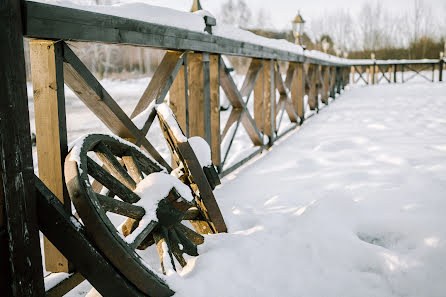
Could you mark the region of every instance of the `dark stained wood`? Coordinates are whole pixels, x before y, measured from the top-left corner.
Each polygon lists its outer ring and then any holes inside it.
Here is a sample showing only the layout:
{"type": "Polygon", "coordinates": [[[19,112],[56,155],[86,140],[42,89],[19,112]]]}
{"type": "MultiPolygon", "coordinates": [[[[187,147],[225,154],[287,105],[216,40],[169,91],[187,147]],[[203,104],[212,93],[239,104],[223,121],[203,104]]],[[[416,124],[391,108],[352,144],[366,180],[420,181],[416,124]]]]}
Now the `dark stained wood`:
{"type": "Polygon", "coordinates": [[[95,153],[102,162],[107,171],[113,175],[117,179],[128,188],[132,190],[136,189],[136,183],[129,174],[122,166],[118,161],[109,148],[103,142],[99,142],[94,148],[95,153]]]}
{"type": "MultiPolygon", "coordinates": [[[[75,269],[81,273],[96,289],[100,293],[104,296],[146,296],[132,285],[128,280],[124,278],[118,270],[106,260],[102,254],[97,251],[86,235],[84,229],[76,219],[65,212],[62,205],[58,200],[46,187],[38,178],[36,178],[35,185],[37,196],[37,202],[39,217],[39,225],[41,230],[51,241],[73,264],[75,269]]],[[[169,296],[174,293],[166,287],[164,292],[164,296],[169,296]]]]}
{"type": "Polygon", "coordinates": [[[174,51],[169,51],[164,55],[163,59],[153,75],[151,80],[148,86],[144,92],[131,115],[131,119],[135,117],[147,108],[154,99],[158,103],[162,103],[174,80],[183,63],[182,57],[183,53],[174,51]]]}
{"type": "Polygon", "coordinates": [[[182,224],[178,224],[176,227],[188,238],[196,245],[200,245],[200,244],[204,243],[204,237],[183,225],[182,224]]]}
{"type": "Polygon", "coordinates": [[[190,143],[184,142],[186,143],[178,143],[177,145],[193,178],[193,180],[198,187],[203,205],[200,205],[206,212],[209,217],[209,221],[213,226],[216,232],[227,232],[227,228],[225,223],[223,217],[211,188],[195,154],[189,144],[190,143]]]}
{"type": "Polygon", "coordinates": [[[113,175],[109,173],[89,157],[87,157],[87,164],[89,173],[93,178],[97,180],[103,185],[107,185],[107,188],[114,193],[124,201],[130,203],[134,203],[140,200],[140,197],[131,190],[124,185],[117,179],[113,175]]]}
{"type": "Polygon", "coordinates": [[[25,66],[22,27],[25,20],[22,20],[22,1],[12,0],[2,0],[0,6],[0,67],[0,164],[1,182],[0,195],[4,200],[4,211],[8,242],[8,253],[0,255],[8,259],[8,265],[0,267],[1,275],[10,276],[10,285],[12,296],[44,296],[41,255],[37,222],[34,189],[34,179],[27,92],[26,87],[25,66]]]}
{"type": "Polygon", "coordinates": [[[141,220],[145,213],[145,209],[139,206],[134,205],[115,199],[99,194],[95,194],[102,208],[106,211],[122,215],[137,220],[141,220]]]}
{"type": "Polygon", "coordinates": [[[139,234],[135,239],[130,245],[133,249],[136,249],[146,238],[156,227],[158,224],[157,222],[153,221],[151,221],[139,234]]]}

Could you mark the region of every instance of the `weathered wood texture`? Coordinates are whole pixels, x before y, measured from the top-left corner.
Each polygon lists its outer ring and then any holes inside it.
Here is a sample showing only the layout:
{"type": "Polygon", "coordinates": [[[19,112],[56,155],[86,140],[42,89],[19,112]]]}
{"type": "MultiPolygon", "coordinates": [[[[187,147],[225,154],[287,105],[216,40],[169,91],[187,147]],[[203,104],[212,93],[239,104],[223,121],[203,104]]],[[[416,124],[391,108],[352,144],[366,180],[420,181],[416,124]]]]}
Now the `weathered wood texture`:
{"type": "Polygon", "coordinates": [[[220,55],[210,55],[210,112],[211,112],[210,116],[211,128],[210,126],[211,136],[211,142],[212,162],[217,166],[219,166],[221,162],[221,158],[220,145],[221,141],[220,128],[220,55]]]}
{"type": "Polygon", "coordinates": [[[200,53],[190,53],[187,57],[187,66],[189,98],[189,104],[188,108],[189,112],[189,128],[190,136],[199,136],[204,138],[205,134],[205,127],[204,112],[203,108],[204,104],[204,93],[203,70],[203,55],[200,53]]]}
{"type": "MultiPolygon", "coordinates": [[[[65,206],[67,212],[71,214],[71,204],[65,184],[63,172],[63,162],[67,154],[67,138],[65,108],[64,86],[63,71],[63,47],[61,43],[47,40],[30,40],[30,54],[33,88],[37,145],[37,153],[39,173],[39,177],[42,181],[58,198],[65,206]]],[[[69,263],[58,250],[45,238],[44,242],[45,262],[46,270],[53,272],[69,272],[69,263]]]]}
{"type": "Polygon", "coordinates": [[[0,164],[1,180],[0,195],[4,200],[5,216],[8,244],[8,253],[0,255],[8,260],[8,265],[0,266],[1,276],[10,277],[10,291],[1,292],[2,294],[16,296],[43,296],[44,291],[38,229],[37,222],[34,189],[34,179],[29,120],[28,101],[26,89],[25,66],[22,28],[22,1],[12,0],[3,0],[0,5],[0,63],[1,67],[0,76],[0,164]]]}
{"type": "Polygon", "coordinates": [[[103,296],[146,296],[137,289],[127,280],[106,260],[102,254],[98,252],[86,236],[84,228],[79,223],[76,219],[65,212],[62,205],[59,201],[40,180],[36,177],[35,184],[39,217],[39,225],[41,230],[70,261],[76,270],[80,272],[103,296]],[[59,236],[63,234],[66,236],[59,236]]]}
{"type": "Polygon", "coordinates": [[[296,73],[291,85],[291,99],[293,103],[295,111],[299,117],[301,122],[303,122],[304,118],[304,106],[305,84],[305,74],[304,67],[302,63],[297,63],[296,66],[296,73]]]}

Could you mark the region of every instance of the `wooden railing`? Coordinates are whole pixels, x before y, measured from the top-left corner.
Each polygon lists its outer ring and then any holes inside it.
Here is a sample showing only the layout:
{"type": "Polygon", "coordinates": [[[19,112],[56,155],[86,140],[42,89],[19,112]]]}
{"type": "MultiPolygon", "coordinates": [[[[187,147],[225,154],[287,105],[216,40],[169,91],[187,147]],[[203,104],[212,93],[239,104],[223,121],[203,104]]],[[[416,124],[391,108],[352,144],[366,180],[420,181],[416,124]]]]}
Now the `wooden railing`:
{"type": "MultiPolygon", "coordinates": [[[[148,115],[144,125],[139,128],[132,120],[142,114],[152,102],[161,103],[168,97],[168,101],[181,127],[187,136],[201,136],[211,145],[212,159],[222,177],[271,146],[277,139],[304,123],[305,119],[337,97],[348,83],[353,72],[367,83],[374,83],[384,79],[390,82],[392,71],[396,79],[397,64],[402,70],[415,69],[413,65],[439,66],[440,80],[444,61],[412,62],[386,62],[327,59],[203,33],[91,12],[27,1],[5,0],[0,6],[0,22],[3,26],[0,35],[0,64],[3,68],[0,75],[0,125],[2,189],[0,199],[0,248],[2,277],[0,291],[13,296],[44,295],[36,206],[36,195],[31,149],[30,128],[26,90],[23,47],[23,37],[31,38],[30,45],[37,143],[39,178],[64,205],[66,213],[71,214],[71,204],[64,181],[63,165],[68,149],[64,83],[71,88],[83,103],[116,135],[131,141],[144,149],[167,168],[171,168],[146,136],[154,116],[148,115]],[[76,41],[128,44],[140,46],[161,48],[167,51],[132,113],[129,117],[65,42],[76,41]],[[228,165],[227,160],[237,132],[241,125],[254,148],[247,156],[228,165]],[[252,59],[240,89],[221,55],[243,56],[252,59]],[[229,115],[226,123],[221,123],[220,87],[230,103],[229,115]],[[305,97],[312,113],[306,113],[305,97]],[[279,62],[285,62],[287,69],[280,69],[279,62]],[[283,130],[284,118],[291,123],[283,130]],[[366,68],[371,74],[369,79],[365,79],[366,68]],[[375,79],[378,72],[383,76],[375,79]]],[[[83,279],[75,270],[79,268],[80,263],[71,263],[45,238],[44,249],[46,271],[75,273],[64,284],[48,291],[46,295],[59,295],[69,290],[83,279]]],[[[55,230],[48,226],[51,218],[46,217],[39,222],[41,227],[54,236],[55,230]]],[[[81,234],[77,240],[85,241],[81,234]]],[[[90,255],[88,259],[100,259],[90,255]]]]}

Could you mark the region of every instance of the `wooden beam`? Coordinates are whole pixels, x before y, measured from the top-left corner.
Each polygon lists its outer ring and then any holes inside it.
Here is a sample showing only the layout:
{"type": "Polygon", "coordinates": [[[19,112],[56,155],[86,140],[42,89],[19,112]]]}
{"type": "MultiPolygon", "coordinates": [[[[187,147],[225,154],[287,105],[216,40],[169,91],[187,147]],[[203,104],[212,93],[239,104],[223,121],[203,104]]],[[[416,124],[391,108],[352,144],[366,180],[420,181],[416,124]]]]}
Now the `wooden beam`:
{"type": "Polygon", "coordinates": [[[305,118],[304,111],[304,106],[305,84],[305,79],[304,74],[305,76],[304,66],[302,63],[298,63],[295,65],[296,69],[296,73],[294,78],[291,84],[291,99],[293,103],[296,112],[300,119],[301,124],[305,118]]]}
{"type": "MultiPolygon", "coordinates": [[[[62,205],[59,201],[37,177],[35,181],[35,186],[37,198],[37,206],[40,229],[70,261],[74,266],[93,286],[102,296],[145,296],[116,269],[101,253],[97,251],[93,244],[89,241],[84,228],[74,217],[65,212],[62,205]]],[[[37,296],[44,296],[42,294],[37,296]]]]}
{"type": "Polygon", "coordinates": [[[187,50],[191,51],[252,57],[263,59],[273,59],[300,62],[307,61],[313,63],[320,63],[326,65],[337,65],[343,63],[336,63],[317,58],[307,57],[292,51],[287,51],[254,43],[221,37],[203,32],[196,32],[174,27],[86,11],[41,3],[26,1],[26,10],[27,19],[26,28],[26,37],[46,39],[87,41],[94,42],[115,43],[139,45],[182,51],[187,50]]]}
{"type": "Polygon", "coordinates": [[[265,86],[264,79],[264,70],[265,64],[262,64],[258,77],[255,83],[254,90],[254,120],[257,126],[263,134],[265,130],[265,97],[264,84],[265,86]]]}
{"type": "Polygon", "coordinates": [[[264,85],[263,91],[264,91],[265,126],[264,134],[270,137],[270,144],[272,144],[274,140],[276,125],[275,108],[276,110],[275,83],[275,77],[274,60],[266,60],[263,67],[264,85]]]}
{"type": "Polygon", "coordinates": [[[125,139],[134,139],[137,145],[141,146],[157,161],[169,171],[172,169],[148,140],[145,136],[134,124],[127,115],[102,86],[93,75],[68,46],[64,42],[64,77],[66,83],[73,91],[98,118],[115,134],[125,139]]]}
{"type": "Polygon", "coordinates": [[[205,137],[205,129],[204,112],[203,108],[204,104],[204,96],[203,67],[203,57],[202,53],[188,53],[187,60],[187,67],[189,98],[189,104],[188,108],[189,112],[189,128],[190,136],[196,136],[205,137]]]}
{"type": "Polygon", "coordinates": [[[169,51],[164,55],[163,59],[153,75],[148,86],[141,97],[131,115],[131,119],[135,117],[146,109],[154,99],[158,104],[162,103],[174,80],[183,63],[182,57],[183,53],[175,51],[169,51]]]}
{"type": "Polygon", "coordinates": [[[170,89],[169,103],[172,110],[182,130],[188,138],[189,135],[187,119],[188,92],[187,87],[186,71],[186,67],[183,65],[180,69],[170,89]]]}
{"type": "Polygon", "coordinates": [[[0,5],[0,66],[0,171],[1,175],[0,196],[4,201],[5,212],[6,234],[8,242],[8,253],[0,255],[7,258],[8,265],[0,267],[1,276],[10,279],[9,286],[10,290],[2,293],[14,296],[44,296],[44,291],[41,255],[35,203],[33,165],[29,118],[28,101],[26,86],[24,50],[22,29],[25,22],[21,9],[24,2],[15,0],[3,0],[0,5]]]}
{"type": "Polygon", "coordinates": [[[221,144],[220,128],[220,55],[210,55],[210,104],[211,114],[210,118],[211,122],[211,144],[212,160],[213,164],[219,167],[221,162],[221,150],[220,142],[221,144]]]}
{"type": "MultiPolygon", "coordinates": [[[[30,57],[32,74],[33,92],[37,146],[37,153],[39,173],[39,177],[42,181],[56,196],[64,205],[67,213],[71,213],[71,204],[65,184],[63,172],[63,166],[65,158],[68,152],[65,107],[63,68],[63,45],[59,42],[44,40],[30,40],[30,57]]],[[[67,259],[44,237],[45,266],[47,271],[54,272],[69,272],[70,268],[67,259]]]]}

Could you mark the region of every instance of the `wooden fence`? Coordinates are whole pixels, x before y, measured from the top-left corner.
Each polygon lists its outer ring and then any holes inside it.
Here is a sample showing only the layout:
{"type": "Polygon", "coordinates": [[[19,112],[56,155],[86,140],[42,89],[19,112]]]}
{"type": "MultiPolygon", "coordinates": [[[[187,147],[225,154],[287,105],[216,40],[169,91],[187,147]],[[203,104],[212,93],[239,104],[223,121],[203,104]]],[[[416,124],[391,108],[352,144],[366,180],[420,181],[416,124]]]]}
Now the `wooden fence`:
{"type": "MultiPolygon", "coordinates": [[[[186,135],[203,137],[211,146],[213,161],[222,176],[234,170],[251,158],[274,144],[277,139],[303,123],[305,119],[305,97],[311,110],[316,112],[338,96],[353,77],[353,82],[362,79],[367,83],[376,83],[383,79],[390,82],[392,71],[396,79],[397,64],[401,70],[416,69],[413,65],[439,65],[441,78],[443,61],[427,62],[356,63],[352,60],[337,62],[218,36],[107,15],[27,1],[4,0],[0,6],[0,22],[2,29],[0,36],[0,103],[1,188],[0,193],[0,291],[7,296],[59,296],[73,288],[86,277],[93,285],[113,294],[133,289],[91,244],[82,232],[77,232],[67,218],[71,213],[71,204],[64,181],[63,164],[68,151],[64,84],[71,88],[83,103],[115,134],[140,146],[168,169],[171,165],[164,160],[146,136],[154,117],[148,117],[143,127],[138,127],[132,120],[143,112],[154,101],[161,103],[169,96],[169,103],[186,135]],[[127,44],[167,49],[165,55],[132,113],[128,116],[70,48],[67,44],[69,40],[93,42],[127,44]],[[23,37],[31,38],[30,46],[37,143],[39,178],[34,177],[23,49],[23,37]],[[249,155],[230,166],[225,166],[238,128],[244,129],[254,149],[249,155]],[[45,269],[53,273],[66,272],[72,273],[65,281],[46,292],[43,284],[41,250],[39,242],[39,229],[52,240],[44,239],[45,269]],[[251,58],[250,64],[240,89],[221,55],[230,55],[251,58]],[[221,123],[220,88],[224,92],[231,106],[227,123],[221,123]],[[91,262],[101,268],[104,275],[98,276],[92,273],[91,262]],[[279,130],[285,118],[291,123],[286,129],[279,130]],[[280,69],[279,63],[286,62],[287,69],[280,69]],[[366,68],[371,73],[370,78],[365,78],[366,68]],[[223,149],[223,140],[230,144],[223,149]],[[64,204],[56,204],[55,197],[64,204]],[[107,277],[116,280],[104,282],[107,277]],[[382,77],[375,78],[378,71],[382,77]]],[[[206,22],[211,26],[214,22],[207,17],[206,22]]]]}

